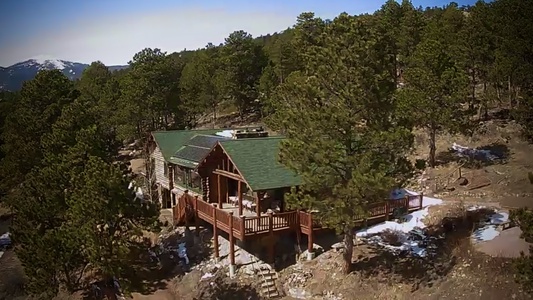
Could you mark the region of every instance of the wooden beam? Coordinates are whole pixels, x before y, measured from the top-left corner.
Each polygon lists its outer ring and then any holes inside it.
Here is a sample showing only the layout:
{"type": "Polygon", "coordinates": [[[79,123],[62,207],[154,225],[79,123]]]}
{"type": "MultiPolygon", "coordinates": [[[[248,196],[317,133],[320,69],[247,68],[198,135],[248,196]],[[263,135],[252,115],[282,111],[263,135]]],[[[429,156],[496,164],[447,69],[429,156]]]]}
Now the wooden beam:
{"type": "Polygon", "coordinates": [[[218,202],[219,207],[222,209],[222,203],[221,186],[221,175],[219,174],[217,174],[217,180],[218,202]]]}
{"type": "Polygon", "coordinates": [[[238,182],[238,205],[239,209],[238,212],[239,216],[242,216],[243,214],[242,191],[241,189],[242,185],[242,184],[239,180],[238,182]]]}
{"type": "Polygon", "coordinates": [[[256,211],[257,217],[260,217],[260,207],[259,198],[259,194],[258,192],[254,192],[253,195],[254,195],[254,199],[256,204],[256,211]]]}
{"type": "Polygon", "coordinates": [[[244,179],[238,174],[233,173],[223,170],[217,169],[213,171],[213,174],[221,175],[222,176],[235,180],[242,182],[244,182],[244,179]]]}

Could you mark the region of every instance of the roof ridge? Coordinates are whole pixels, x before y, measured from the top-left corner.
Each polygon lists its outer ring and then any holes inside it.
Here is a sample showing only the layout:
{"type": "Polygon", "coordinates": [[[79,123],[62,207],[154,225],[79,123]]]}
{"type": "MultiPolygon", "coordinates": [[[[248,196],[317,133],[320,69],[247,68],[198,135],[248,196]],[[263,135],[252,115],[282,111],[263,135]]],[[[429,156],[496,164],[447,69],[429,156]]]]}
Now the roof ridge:
{"type": "Polygon", "coordinates": [[[268,140],[279,139],[283,139],[286,137],[280,136],[271,136],[267,137],[255,137],[236,139],[226,139],[219,142],[234,142],[239,141],[262,140],[268,140]]]}
{"type": "Polygon", "coordinates": [[[225,130],[223,129],[213,128],[215,129],[195,129],[171,130],[160,130],[150,132],[152,133],[167,133],[184,132],[201,132],[219,130],[225,130]]]}

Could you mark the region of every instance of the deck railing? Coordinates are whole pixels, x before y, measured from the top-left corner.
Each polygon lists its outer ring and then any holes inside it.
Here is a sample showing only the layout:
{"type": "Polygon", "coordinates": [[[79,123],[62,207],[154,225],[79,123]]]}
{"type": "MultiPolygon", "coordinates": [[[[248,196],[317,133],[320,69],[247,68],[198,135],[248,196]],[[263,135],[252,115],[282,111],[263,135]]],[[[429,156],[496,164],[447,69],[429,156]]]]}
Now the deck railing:
{"type": "MultiPolygon", "coordinates": [[[[187,193],[179,198],[177,206],[174,210],[175,213],[181,211],[186,207],[190,210],[194,211],[200,218],[212,224],[216,223],[217,228],[229,233],[231,227],[235,237],[242,239],[247,236],[282,230],[299,230],[305,234],[309,234],[310,232],[321,228],[321,224],[314,218],[312,213],[303,211],[292,211],[280,213],[270,213],[265,216],[255,217],[236,216],[228,212],[202,200],[197,196],[193,196],[187,193]]],[[[396,208],[402,208],[408,211],[422,208],[422,195],[410,196],[397,200],[390,200],[369,205],[366,210],[366,214],[362,214],[355,217],[359,220],[372,219],[382,217],[388,218],[396,208]]]]}

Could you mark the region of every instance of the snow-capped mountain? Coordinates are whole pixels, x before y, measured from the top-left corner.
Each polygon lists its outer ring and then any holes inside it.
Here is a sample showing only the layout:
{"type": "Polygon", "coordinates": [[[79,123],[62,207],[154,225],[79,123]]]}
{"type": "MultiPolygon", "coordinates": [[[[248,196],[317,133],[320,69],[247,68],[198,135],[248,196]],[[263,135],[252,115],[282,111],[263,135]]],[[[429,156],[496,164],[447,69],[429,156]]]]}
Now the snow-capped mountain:
{"type": "MultiPolygon", "coordinates": [[[[72,62],[58,59],[44,58],[33,58],[28,60],[18,63],[6,68],[0,66],[0,90],[8,90],[12,91],[19,90],[22,86],[23,82],[34,78],[37,73],[42,70],[49,70],[56,69],[61,70],[63,74],[72,80],[80,78],[81,74],[89,65],[84,63],[72,62]]],[[[113,71],[127,68],[129,66],[108,66],[113,71]]]]}

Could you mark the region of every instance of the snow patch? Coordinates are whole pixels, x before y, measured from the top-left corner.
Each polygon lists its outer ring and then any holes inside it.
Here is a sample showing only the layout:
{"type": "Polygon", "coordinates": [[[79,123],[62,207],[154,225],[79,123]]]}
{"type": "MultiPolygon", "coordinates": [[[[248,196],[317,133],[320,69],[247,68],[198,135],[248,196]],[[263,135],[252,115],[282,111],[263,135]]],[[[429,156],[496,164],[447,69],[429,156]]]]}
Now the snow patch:
{"type": "Polygon", "coordinates": [[[215,133],[215,135],[224,137],[228,138],[232,138],[234,134],[234,130],[223,130],[223,131],[215,133]]]}
{"type": "Polygon", "coordinates": [[[471,237],[474,242],[481,242],[493,240],[495,238],[500,235],[500,231],[497,226],[505,223],[509,221],[509,214],[505,212],[497,211],[489,216],[487,221],[482,224],[480,228],[479,228],[473,232],[471,237]]]}
{"type": "MultiPolygon", "coordinates": [[[[367,243],[381,246],[395,253],[405,251],[407,251],[416,256],[423,257],[427,256],[427,249],[421,245],[421,241],[425,238],[421,230],[427,226],[422,222],[429,213],[429,207],[435,205],[440,205],[444,200],[423,196],[423,209],[413,212],[401,218],[403,222],[386,221],[368,228],[360,230],[356,232],[356,237],[361,238],[368,238],[367,243]],[[399,246],[394,246],[386,243],[380,235],[387,231],[396,234],[398,238],[399,246]]],[[[393,191],[393,194],[402,194],[405,196],[397,198],[400,199],[408,195],[414,196],[419,194],[415,192],[403,189],[403,191],[393,191]]]]}
{"type": "Polygon", "coordinates": [[[45,69],[49,68],[62,70],[66,68],[66,66],[65,62],[59,59],[54,58],[50,56],[44,55],[39,55],[37,56],[32,58],[28,61],[28,65],[32,65],[36,64],[41,65],[41,69],[45,69]]]}

